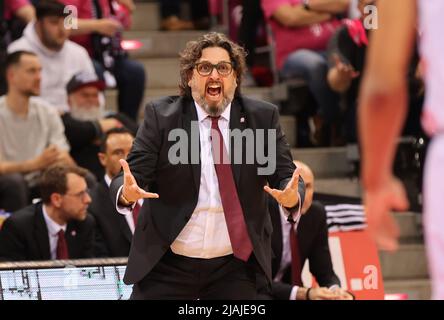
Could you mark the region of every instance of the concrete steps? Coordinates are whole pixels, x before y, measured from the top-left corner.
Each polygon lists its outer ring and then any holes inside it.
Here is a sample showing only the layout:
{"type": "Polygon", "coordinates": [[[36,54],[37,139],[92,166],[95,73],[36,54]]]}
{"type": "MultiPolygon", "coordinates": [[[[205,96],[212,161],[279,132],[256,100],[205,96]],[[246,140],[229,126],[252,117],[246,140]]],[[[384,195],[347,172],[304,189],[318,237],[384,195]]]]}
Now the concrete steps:
{"type": "Polygon", "coordinates": [[[150,58],[138,59],[138,61],[142,63],[145,69],[146,74],[148,75],[146,84],[148,88],[175,88],[179,82],[179,60],[176,56],[176,58],[150,58]]]}
{"type": "MultiPolygon", "coordinates": [[[[315,184],[316,192],[324,194],[334,195],[347,197],[362,198],[362,190],[358,177],[349,178],[345,176],[349,173],[346,171],[343,172],[343,176],[332,177],[335,172],[326,171],[328,170],[321,165],[326,161],[318,161],[322,164],[315,166],[312,161],[308,162],[314,173],[315,177],[315,184]]],[[[315,157],[318,154],[318,157],[326,157],[330,156],[333,158],[328,150],[320,150],[319,154],[314,151],[307,152],[311,157],[315,157]]],[[[304,149],[300,150],[301,151],[295,150],[296,156],[300,155],[304,158],[304,149]]],[[[335,156],[339,159],[339,155],[335,156]]],[[[347,165],[343,164],[344,168],[347,165]]],[[[309,158],[306,155],[305,158],[309,158]]],[[[299,159],[297,156],[295,159],[299,159]]]]}
{"type": "Polygon", "coordinates": [[[139,49],[130,51],[130,56],[137,59],[150,58],[178,58],[179,52],[183,50],[187,42],[196,39],[205,32],[199,31],[167,32],[163,31],[145,31],[132,31],[124,33],[124,39],[129,40],[137,40],[142,43],[142,47],[139,49]]]}
{"type": "Polygon", "coordinates": [[[136,9],[132,17],[132,26],[131,30],[158,30],[160,23],[159,4],[156,2],[135,2],[136,9]]]}
{"type": "Polygon", "coordinates": [[[392,280],[384,281],[384,289],[386,294],[400,294],[398,293],[407,294],[407,300],[429,300],[431,297],[431,285],[429,279],[409,279],[407,280],[392,280]]]}
{"type": "Polygon", "coordinates": [[[424,245],[422,243],[404,244],[401,243],[399,250],[393,253],[383,252],[384,251],[379,252],[380,262],[384,280],[396,280],[415,279],[419,278],[423,279],[428,278],[427,262],[424,245]]]}
{"type": "Polygon", "coordinates": [[[352,166],[347,159],[346,147],[338,147],[336,148],[314,148],[300,149],[294,148],[292,151],[293,158],[309,164],[317,178],[322,178],[345,177],[349,175],[352,170],[352,166]]]}

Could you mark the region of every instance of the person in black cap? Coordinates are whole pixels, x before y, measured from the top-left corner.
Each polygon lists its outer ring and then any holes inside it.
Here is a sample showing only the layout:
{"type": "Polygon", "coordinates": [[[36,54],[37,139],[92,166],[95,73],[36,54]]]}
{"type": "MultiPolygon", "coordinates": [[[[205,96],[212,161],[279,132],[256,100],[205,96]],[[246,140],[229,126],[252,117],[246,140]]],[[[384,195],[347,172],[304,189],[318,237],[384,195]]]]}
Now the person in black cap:
{"type": "Polygon", "coordinates": [[[100,141],[103,135],[110,130],[116,128],[125,127],[134,135],[137,130],[137,124],[125,115],[120,113],[106,113],[99,99],[100,94],[105,88],[105,82],[94,73],[82,72],[74,75],[68,83],[66,87],[68,98],[69,112],[63,113],[62,118],[65,128],[65,133],[71,146],[71,155],[78,165],[89,170],[100,180],[104,177],[104,172],[97,155],[99,151],[100,141]]]}

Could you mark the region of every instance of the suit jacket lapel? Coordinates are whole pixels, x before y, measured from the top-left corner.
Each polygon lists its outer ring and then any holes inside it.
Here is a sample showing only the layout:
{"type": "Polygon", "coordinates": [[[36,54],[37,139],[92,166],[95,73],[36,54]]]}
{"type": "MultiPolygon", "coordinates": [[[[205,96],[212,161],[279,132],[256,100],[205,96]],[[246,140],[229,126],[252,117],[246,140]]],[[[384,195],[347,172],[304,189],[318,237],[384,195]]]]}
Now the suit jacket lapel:
{"type": "MultiPolygon", "coordinates": [[[[230,119],[230,130],[238,129],[242,131],[246,128],[246,117],[239,99],[234,99],[231,106],[230,119]]],[[[241,164],[234,164],[234,144],[230,142],[230,156],[234,178],[238,187],[239,185],[241,170],[241,164]]],[[[246,148],[243,148],[243,152],[245,152],[246,148]]],[[[243,159],[245,156],[243,153],[243,159]]]]}
{"type": "Polygon", "coordinates": [[[48,231],[44,218],[42,208],[42,203],[38,203],[35,207],[35,222],[34,237],[36,241],[41,259],[46,260],[51,260],[49,240],[48,231]]]}
{"type": "Polygon", "coordinates": [[[193,173],[194,182],[197,190],[199,190],[200,184],[201,169],[200,160],[200,137],[199,135],[196,137],[192,135],[192,127],[191,125],[193,121],[195,126],[197,125],[197,133],[199,132],[197,112],[195,108],[194,101],[184,98],[179,100],[183,103],[183,107],[182,128],[186,131],[188,139],[188,160],[191,166],[193,173]],[[196,150],[196,146],[198,150],[198,154],[192,154],[193,150],[192,149],[196,150]]]}

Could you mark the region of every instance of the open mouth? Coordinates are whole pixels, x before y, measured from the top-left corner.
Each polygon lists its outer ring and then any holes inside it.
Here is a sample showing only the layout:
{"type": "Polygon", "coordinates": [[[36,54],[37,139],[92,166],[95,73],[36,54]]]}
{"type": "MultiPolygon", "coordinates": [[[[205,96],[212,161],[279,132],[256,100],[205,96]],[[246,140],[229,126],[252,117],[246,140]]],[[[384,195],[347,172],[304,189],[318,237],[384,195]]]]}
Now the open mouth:
{"type": "Polygon", "coordinates": [[[214,97],[215,98],[220,96],[222,89],[221,84],[217,83],[211,83],[207,85],[206,92],[210,97],[214,97]]]}

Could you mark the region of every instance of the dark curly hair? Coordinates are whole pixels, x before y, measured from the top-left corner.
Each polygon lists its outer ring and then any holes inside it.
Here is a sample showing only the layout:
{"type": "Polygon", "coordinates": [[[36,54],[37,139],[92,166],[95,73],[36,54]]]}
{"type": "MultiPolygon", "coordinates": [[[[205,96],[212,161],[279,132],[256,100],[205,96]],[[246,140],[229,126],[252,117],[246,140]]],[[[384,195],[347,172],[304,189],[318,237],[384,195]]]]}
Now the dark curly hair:
{"type": "Polygon", "coordinates": [[[246,64],[245,60],[246,54],[245,50],[240,46],[228,39],[223,33],[212,32],[204,35],[195,41],[188,42],[184,50],[180,54],[180,82],[179,86],[181,95],[191,97],[191,89],[188,85],[189,80],[194,67],[197,60],[201,57],[203,49],[211,47],[219,47],[225,49],[228,53],[235,72],[237,77],[237,87],[234,95],[239,95],[242,78],[246,70],[246,64]]]}

